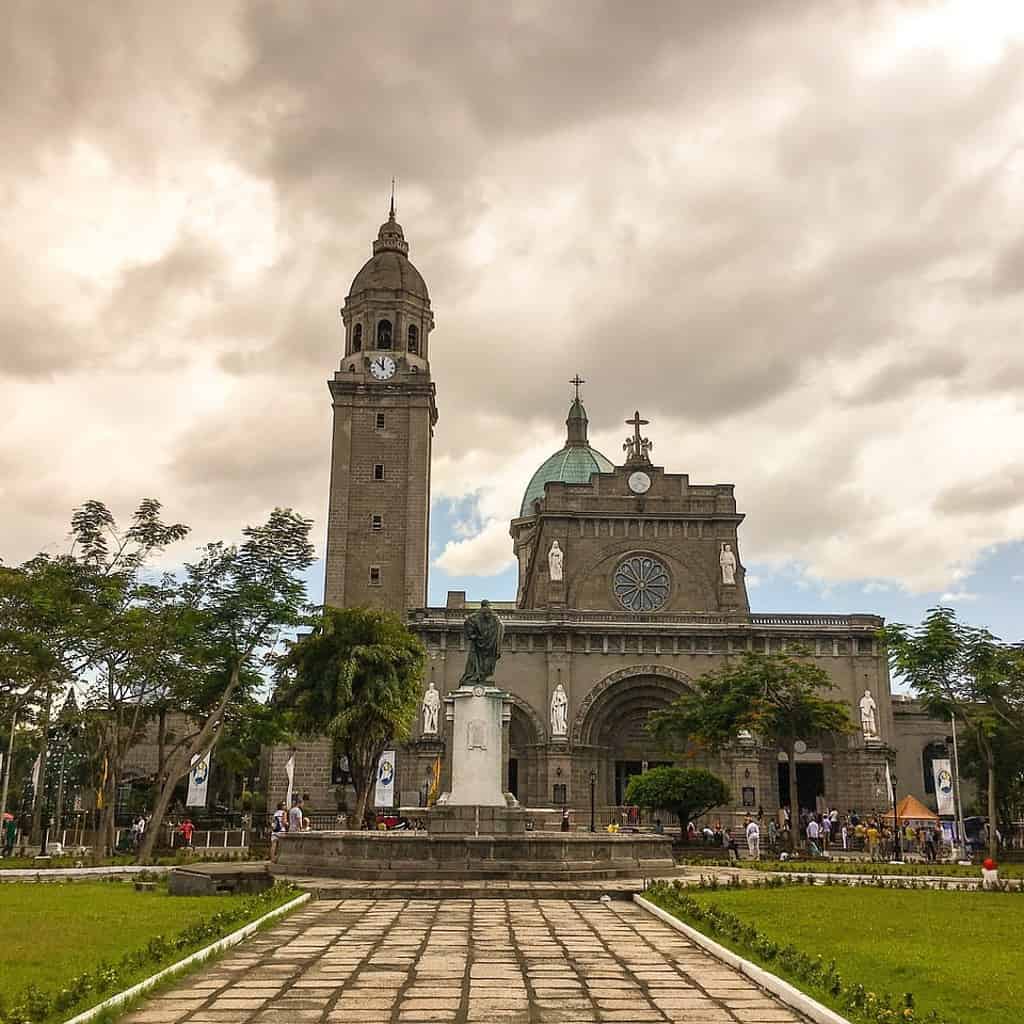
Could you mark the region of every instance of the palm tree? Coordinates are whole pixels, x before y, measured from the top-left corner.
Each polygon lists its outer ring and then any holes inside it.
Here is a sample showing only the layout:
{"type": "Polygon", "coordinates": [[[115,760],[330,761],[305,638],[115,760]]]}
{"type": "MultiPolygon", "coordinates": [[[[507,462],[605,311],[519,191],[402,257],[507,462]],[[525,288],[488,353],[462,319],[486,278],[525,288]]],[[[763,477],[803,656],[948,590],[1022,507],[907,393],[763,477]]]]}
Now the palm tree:
{"type": "Polygon", "coordinates": [[[304,735],[329,735],[347,756],[356,796],[355,821],[363,821],[381,755],[390,743],[407,739],[417,713],[426,658],[424,647],[394,614],[363,608],[325,608],[320,623],[311,634],[301,637],[280,660],[275,703],[291,710],[296,728],[304,735]]]}

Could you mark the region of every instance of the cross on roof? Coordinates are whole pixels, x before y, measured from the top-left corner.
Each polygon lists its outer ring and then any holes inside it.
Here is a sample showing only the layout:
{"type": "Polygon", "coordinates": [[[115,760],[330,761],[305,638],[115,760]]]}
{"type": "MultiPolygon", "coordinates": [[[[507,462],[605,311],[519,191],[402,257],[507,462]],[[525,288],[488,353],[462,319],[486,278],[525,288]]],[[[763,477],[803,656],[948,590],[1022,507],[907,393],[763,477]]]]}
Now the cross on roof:
{"type": "Polygon", "coordinates": [[[575,386],[575,397],[577,401],[579,398],[579,386],[587,382],[577,374],[568,382],[575,386]]]}
{"type": "Polygon", "coordinates": [[[651,422],[640,418],[639,410],[635,410],[634,417],[625,421],[626,425],[630,425],[634,427],[634,436],[637,454],[639,454],[641,449],[641,439],[640,426],[647,425],[651,422]]]}

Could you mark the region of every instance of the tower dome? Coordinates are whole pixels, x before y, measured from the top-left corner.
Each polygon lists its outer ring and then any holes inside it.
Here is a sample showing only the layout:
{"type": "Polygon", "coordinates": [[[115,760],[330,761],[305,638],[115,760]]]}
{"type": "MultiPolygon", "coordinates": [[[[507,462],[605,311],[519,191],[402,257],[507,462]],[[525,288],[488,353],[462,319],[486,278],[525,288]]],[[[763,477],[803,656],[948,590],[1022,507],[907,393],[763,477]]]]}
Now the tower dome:
{"type": "Polygon", "coordinates": [[[402,291],[429,301],[429,294],[423,278],[408,258],[409,245],[405,239],[402,227],[395,219],[393,203],[388,220],[380,227],[377,239],[373,243],[373,255],[363,266],[354,278],[349,293],[351,298],[368,291],[402,291]]]}
{"type": "Polygon", "coordinates": [[[577,394],[570,408],[566,422],[567,428],[567,441],[562,449],[548,457],[533,474],[525,491],[521,506],[520,516],[531,516],[534,501],[543,498],[545,485],[549,482],[578,483],[587,483],[593,473],[613,472],[615,467],[609,459],[589,445],[587,434],[588,418],[584,407],[577,394]]]}
{"type": "Polygon", "coordinates": [[[371,355],[379,350],[390,354],[380,367],[386,369],[388,360],[410,372],[420,374],[429,372],[429,335],[435,326],[427,287],[423,278],[408,258],[409,246],[401,226],[396,220],[393,194],[388,219],[380,226],[377,237],[373,242],[373,254],[353,279],[341,313],[345,328],[345,353],[341,366],[342,373],[369,373],[371,355]]]}

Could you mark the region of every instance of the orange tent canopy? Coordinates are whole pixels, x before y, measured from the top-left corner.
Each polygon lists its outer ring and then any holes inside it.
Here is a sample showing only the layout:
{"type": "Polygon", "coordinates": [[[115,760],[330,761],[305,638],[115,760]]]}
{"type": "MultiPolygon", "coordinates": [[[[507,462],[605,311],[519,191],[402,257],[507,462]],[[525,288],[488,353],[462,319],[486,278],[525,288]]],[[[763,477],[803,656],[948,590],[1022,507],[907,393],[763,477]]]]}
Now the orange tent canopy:
{"type": "MultiPolygon", "coordinates": [[[[898,801],[897,808],[898,816],[901,822],[908,821],[940,821],[939,816],[911,794],[898,801]]],[[[891,821],[893,817],[891,809],[884,814],[883,818],[891,821]]]]}

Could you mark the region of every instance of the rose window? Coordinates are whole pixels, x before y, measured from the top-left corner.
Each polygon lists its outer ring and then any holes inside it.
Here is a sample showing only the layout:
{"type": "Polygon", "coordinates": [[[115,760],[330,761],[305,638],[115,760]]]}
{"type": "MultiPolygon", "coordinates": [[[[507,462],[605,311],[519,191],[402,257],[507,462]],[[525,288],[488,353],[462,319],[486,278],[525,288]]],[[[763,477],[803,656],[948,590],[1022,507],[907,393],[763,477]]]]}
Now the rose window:
{"type": "Polygon", "coordinates": [[[663,605],[669,596],[671,582],[668,571],[660,561],[649,556],[631,556],[619,564],[614,573],[612,584],[614,594],[624,608],[634,612],[648,612],[655,611],[663,605]]]}

